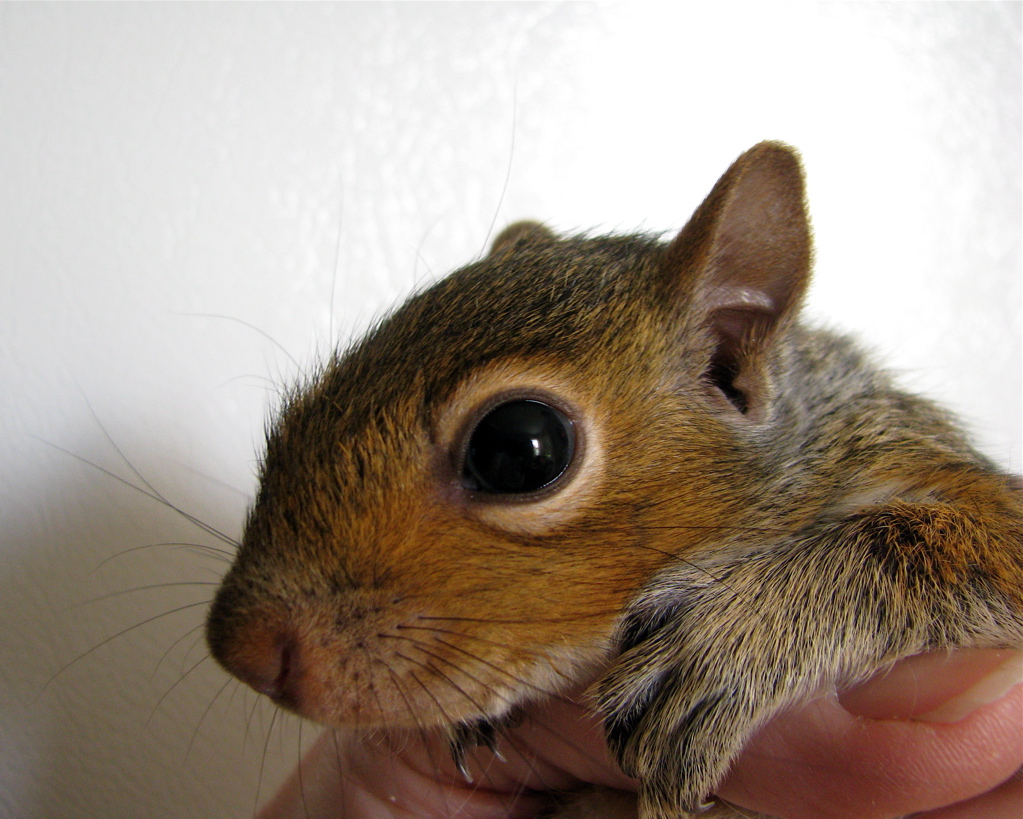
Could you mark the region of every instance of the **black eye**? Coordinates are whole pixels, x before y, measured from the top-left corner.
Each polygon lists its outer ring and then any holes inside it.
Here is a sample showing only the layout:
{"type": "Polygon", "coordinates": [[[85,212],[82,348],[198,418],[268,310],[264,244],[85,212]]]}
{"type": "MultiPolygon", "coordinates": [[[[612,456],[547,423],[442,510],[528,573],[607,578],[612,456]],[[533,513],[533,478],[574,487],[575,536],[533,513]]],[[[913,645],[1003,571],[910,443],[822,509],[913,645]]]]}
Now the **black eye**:
{"type": "Polygon", "coordinates": [[[533,492],[552,484],[566,471],[572,460],[575,442],[572,422],[559,410],[538,400],[524,399],[508,401],[495,407],[480,420],[470,436],[465,454],[462,481],[467,488],[490,493],[512,494],[533,492]]]}

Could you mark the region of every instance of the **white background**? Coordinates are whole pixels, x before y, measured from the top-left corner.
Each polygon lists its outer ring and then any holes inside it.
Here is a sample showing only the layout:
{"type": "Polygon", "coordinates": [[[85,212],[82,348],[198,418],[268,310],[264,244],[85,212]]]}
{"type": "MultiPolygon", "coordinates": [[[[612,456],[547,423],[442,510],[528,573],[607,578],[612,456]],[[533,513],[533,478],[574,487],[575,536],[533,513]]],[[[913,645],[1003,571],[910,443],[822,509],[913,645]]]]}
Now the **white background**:
{"type": "Polygon", "coordinates": [[[1020,4],[676,4],[673,9],[633,4],[52,5],[7,3],[0,16],[0,816],[244,817],[297,758],[297,721],[271,724],[271,712],[205,660],[198,626],[222,563],[161,542],[215,542],[181,519],[53,447],[60,447],[138,482],[116,449],[178,506],[233,535],[240,531],[267,408],[281,386],[337,340],[348,337],[413,287],[480,254],[495,225],[534,216],[562,229],[678,229],[734,156],[764,137],[785,139],[803,151],[818,242],[813,317],[862,334],[912,386],[951,404],[975,431],[982,451],[1018,472],[1021,463],[1020,4]]]}

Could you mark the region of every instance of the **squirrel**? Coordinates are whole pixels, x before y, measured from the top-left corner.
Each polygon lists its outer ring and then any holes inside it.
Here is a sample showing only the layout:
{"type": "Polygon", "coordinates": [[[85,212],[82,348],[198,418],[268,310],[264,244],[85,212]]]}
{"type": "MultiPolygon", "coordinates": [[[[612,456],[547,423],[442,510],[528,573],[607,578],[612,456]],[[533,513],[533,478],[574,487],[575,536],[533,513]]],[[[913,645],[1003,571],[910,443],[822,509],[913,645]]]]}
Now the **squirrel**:
{"type": "MultiPolygon", "coordinates": [[[[257,493],[239,549],[208,613],[207,638],[211,653],[227,671],[287,709],[331,727],[447,727],[456,759],[473,742],[485,744],[522,705],[599,675],[590,691],[615,758],[641,785],[632,808],[643,819],[739,815],[708,801],[743,745],[771,716],[823,689],[853,685],[906,656],[947,647],[1023,647],[1023,483],[973,450],[954,419],[929,401],[901,391],[851,340],[797,320],[811,271],[812,249],[801,162],[787,145],[765,141],[738,157],[673,241],[640,235],[561,237],[535,221],[512,224],[497,237],[487,255],[410,298],[351,348],[336,353],[285,399],[268,431],[257,493]]],[[[563,817],[617,815],[596,791],[563,809],[563,817]]]]}

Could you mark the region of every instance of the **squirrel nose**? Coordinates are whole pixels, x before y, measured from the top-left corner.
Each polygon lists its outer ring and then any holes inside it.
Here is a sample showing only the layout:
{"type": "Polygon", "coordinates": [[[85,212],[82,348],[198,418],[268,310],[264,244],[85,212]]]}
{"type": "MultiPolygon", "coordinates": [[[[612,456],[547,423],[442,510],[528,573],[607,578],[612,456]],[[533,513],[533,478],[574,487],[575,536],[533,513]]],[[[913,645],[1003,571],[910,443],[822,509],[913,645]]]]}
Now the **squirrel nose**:
{"type": "Polygon", "coordinates": [[[294,641],[283,635],[257,628],[240,635],[238,650],[232,654],[227,670],[259,693],[265,694],[279,704],[286,704],[294,698],[295,662],[297,658],[297,647],[294,641]]]}
{"type": "Polygon", "coordinates": [[[231,674],[258,692],[266,695],[280,705],[291,708],[297,708],[299,697],[300,660],[301,654],[298,640],[289,628],[278,624],[273,617],[251,616],[241,623],[235,623],[228,627],[218,618],[215,606],[207,624],[207,640],[213,657],[231,674]]]}

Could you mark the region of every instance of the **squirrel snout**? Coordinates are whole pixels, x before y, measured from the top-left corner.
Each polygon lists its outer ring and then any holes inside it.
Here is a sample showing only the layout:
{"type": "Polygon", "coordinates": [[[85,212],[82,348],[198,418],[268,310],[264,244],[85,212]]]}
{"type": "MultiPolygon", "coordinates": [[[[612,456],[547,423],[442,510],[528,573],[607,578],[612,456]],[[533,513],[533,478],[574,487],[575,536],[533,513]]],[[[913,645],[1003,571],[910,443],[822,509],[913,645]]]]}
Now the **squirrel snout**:
{"type": "Polygon", "coordinates": [[[280,705],[297,711],[299,703],[300,651],[299,642],[293,631],[272,616],[251,615],[241,622],[218,617],[216,605],[207,623],[207,641],[214,658],[231,674],[258,692],[266,695],[280,705]]]}
{"type": "Polygon", "coordinates": [[[266,695],[279,704],[293,706],[296,699],[297,659],[298,654],[296,642],[285,634],[259,628],[259,624],[241,637],[240,650],[230,655],[228,671],[258,692],[266,695]]]}

